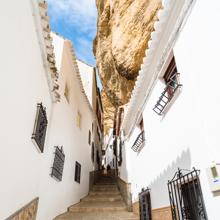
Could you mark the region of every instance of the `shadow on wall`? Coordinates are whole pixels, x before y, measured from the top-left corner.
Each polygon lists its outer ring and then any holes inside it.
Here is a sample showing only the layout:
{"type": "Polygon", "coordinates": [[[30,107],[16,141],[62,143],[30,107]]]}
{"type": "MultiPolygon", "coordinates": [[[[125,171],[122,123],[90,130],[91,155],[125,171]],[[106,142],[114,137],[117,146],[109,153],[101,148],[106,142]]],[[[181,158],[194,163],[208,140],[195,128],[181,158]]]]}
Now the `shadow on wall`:
{"type": "Polygon", "coordinates": [[[180,156],[177,157],[175,161],[164,170],[149,186],[151,190],[151,195],[152,209],[165,207],[170,205],[168,191],[167,185],[168,181],[172,179],[178,169],[178,168],[183,169],[187,169],[191,170],[191,154],[189,149],[186,149],[188,150],[182,152],[180,156]]]}

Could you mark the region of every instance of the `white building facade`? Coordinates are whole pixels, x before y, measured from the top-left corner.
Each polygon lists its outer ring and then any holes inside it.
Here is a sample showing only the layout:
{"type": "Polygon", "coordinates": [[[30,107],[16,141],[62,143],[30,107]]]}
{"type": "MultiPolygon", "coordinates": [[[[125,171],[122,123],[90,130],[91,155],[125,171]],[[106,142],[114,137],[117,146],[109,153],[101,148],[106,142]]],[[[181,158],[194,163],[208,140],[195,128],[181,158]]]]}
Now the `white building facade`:
{"type": "Polygon", "coordinates": [[[20,217],[20,219],[26,219],[25,215],[32,215],[33,219],[48,220],[66,211],[67,207],[78,202],[89,193],[89,173],[94,170],[96,166],[92,159],[92,148],[88,141],[88,135],[95,120],[93,109],[86,95],[83,85],[72,46],[69,41],[50,33],[49,20],[46,12],[47,6],[44,1],[32,1],[26,0],[22,2],[7,1],[0,10],[1,24],[2,28],[1,49],[0,55],[1,59],[2,79],[4,79],[0,88],[2,104],[0,120],[1,140],[2,146],[0,150],[2,156],[0,162],[1,169],[0,198],[1,209],[0,214],[0,219],[20,217]]]}
{"type": "Polygon", "coordinates": [[[218,101],[220,96],[218,83],[220,78],[218,71],[218,54],[220,47],[218,40],[220,36],[219,26],[220,22],[219,12],[220,4],[217,0],[208,5],[206,1],[163,1],[164,7],[159,13],[159,20],[155,25],[155,29],[145,57],[129,104],[125,109],[125,115],[121,130],[121,137],[124,142],[122,151],[123,161],[119,168],[120,178],[131,184],[132,201],[134,210],[139,200],[139,194],[143,188],[150,192],[152,213],[152,219],[184,219],[184,213],[188,215],[189,219],[208,219],[216,220],[220,219],[218,208],[220,203],[219,189],[220,172],[219,168],[220,154],[219,128],[220,120],[219,116],[220,106],[218,101]],[[186,175],[184,180],[176,175],[174,179],[178,179],[168,191],[168,181],[172,180],[179,168],[183,176],[186,175]],[[178,74],[173,82],[169,83],[166,77],[167,72],[171,73],[170,67],[175,68],[174,72],[178,74]],[[142,131],[140,123],[144,126],[144,137],[140,140],[142,144],[134,146],[138,136],[142,131]],[[185,211],[175,212],[171,218],[171,210],[179,209],[185,206],[185,211]],[[195,184],[195,190],[190,186],[186,189],[187,184],[195,184]],[[197,189],[199,180],[200,180],[201,190],[197,189]],[[195,177],[194,167],[197,171],[198,177],[195,177]],[[165,90],[169,85],[174,88],[165,90]],[[196,205],[190,210],[190,204],[196,205]],[[192,175],[187,181],[187,174],[192,175]],[[197,201],[193,196],[196,191],[197,201]],[[182,195],[171,195],[177,193],[182,195]]]}

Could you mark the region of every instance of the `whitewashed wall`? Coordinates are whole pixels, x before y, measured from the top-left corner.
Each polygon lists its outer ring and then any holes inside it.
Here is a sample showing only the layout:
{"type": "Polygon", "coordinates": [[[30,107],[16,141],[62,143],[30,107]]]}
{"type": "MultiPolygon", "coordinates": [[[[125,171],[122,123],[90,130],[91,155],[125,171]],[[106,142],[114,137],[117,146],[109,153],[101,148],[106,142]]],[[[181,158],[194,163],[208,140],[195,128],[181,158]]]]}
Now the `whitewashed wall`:
{"type": "MultiPolygon", "coordinates": [[[[26,0],[20,1],[5,1],[0,8],[0,19],[1,31],[0,50],[1,69],[0,73],[1,77],[0,96],[1,101],[0,118],[0,127],[1,139],[0,156],[1,154],[0,165],[1,178],[0,185],[0,205],[1,203],[0,219],[4,219],[39,195],[39,179],[40,173],[43,168],[42,165],[44,156],[38,152],[31,140],[31,136],[33,131],[37,103],[42,102],[47,109],[48,119],[51,115],[51,101],[46,77],[46,73],[43,65],[39,43],[37,37],[30,1],[26,0]]],[[[44,147],[48,148],[48,135],[44,147]]]]}
{"type": "Polygon", "coordinates": [[[100,128],[96,114],[96,108],[98,107],[96,101],[99,97],[98,96],[97,89],[96,74],[93,67],[88,64],[87,64],[80,60],[77,60],[79,71],[85,92],[91,106],[93,110],[93,128],[92,130],[92,125],[90,130],[91,132],[91,147],[93,141],[95,149],[94,164],[94,168],[97,170],[99,168],[97,162],[96,156],[97,156],[96,152],[98,149],[100,158],[101,158],[102,136],[101,138],[102,133],[100,128]],[[97,128],[99,130],[100,136],[100,140],[97,132],[97,128]]]}
{"type": "Polygon", "coordinates": [[[96,97],[93,97],[93,93],[94,85],[93,87],[94,76],[93,67],[85,63],[80,60],[77,60],[77,63],[80,73],[83,85],[84,88],[87,96],[89,100],[91,106],[93,106],[93,99],[96,97]]]}
{"type": "MultiPolygon", "coordinates": [[[[82,96],[80,88],[72,67],[63,68],[69,56],[65,55],[65,61],[59,62],[57,66],[65,69],[65,75],[61,74],[59,82],[61,95],[61,102],[56,104],[52,104],[47,81],[47,74],[43,64],[40,48],[35,26],[33,14],[38,12],[32,10],[31,1],[25,0],[21,2],[8,0],[4,2],[0,10],[1,38],[0,44],[1,76],[0,97],[1,101],[0,120],[1,143],[0,152],[1,157],[0,162],[1,179],[0,186],[0,219],[6,218],[28,203],[36,197],[39,197],[39,206],[37,220],[50,220],[62,212],[66,211],[67,207],[76,202],[88,193],[88,185],[89,171],[93,170],[91,159],[91,149],[88,145],[88,131],[92,124],[92,114],[82,96]],[[39,153],[31,140],[34,125],[36,110],[36,106],[40,101],[46,106],[49,125],[48,126],[45,144],[45,149],[43,154],[39,153]],[[54,145],[63,145],[64,152],[66,156],[64,165],[63,182],[58,182],[50,177],[51,169],[54,157],[54,145]],[[71,104],[67,103],[63,95],[64,85],[67,76],[71,78],[71,104]],[[74,181],[75,165],[76,160],[81,163],[82,167],[81,181],[80,185],[74,181]],[[76,125],[76,114],[78,110],[82,113],[82,126],[80,130],[76,125]]],[[[61,61],[62,43],[55,42],[55,46],[57,59],[61,61]]]]}
{"type": "MultiPolygon", "coordinates": [[[[53,112],[51,120],[51,127],[49,133],[50,138],[49,143],[49,147],[44,155],[44,164],[43,166],[47,168],[42,171],[40,179],[39,205],[38,218],[39,220],[50,219],[59,214],[66,211],[67,207],[80,201],[80,199],[88,194],[89,186],[89,172],[93,170],[93,165],[91,159],[91,147],[88,142],[88,134],[91,129],[93,118],[91,109],[83,96],[79,81],[76,76],[76,72],[74,66],[70,65],[73,58],[71,54],[71,48],[68,43],[60,37],[53,35],[56,58],[63,50],[59,80],[61,99],[61,103],[54,104],[53,108],[53,112]],[[55,145],[63,146],[65,157],[64,169],[62,182],[58,182],[49,176],[49,169],[52,165],[54,156],[53,154],[55,145]],[[74,181],[75,167],[75,162],[78,161],[81,165],[81,182],[80,184],[74,181]],[[64,92],[66,83],[68,83],[69,89],[69,104],[64,96],[64,92]],[[81,115],[81,128],[78,127],[76,121],[78,110],[81,115]],[[50,207],[48,210],[48,203],[50,207]]],[[[59,64],[59,58],[58,59],[58,66],[59,64]]]]}
{"type": "MultiPolygon", "coordinates": [[[[209,4],[206,0],[197,1],[187,22],[174,48],[174,53],[176,60],[178,71],[181,73],[180,80],[183,85],[182,92],[168,112],[164,117],[160,117],[152,110],[165,86],[159,80],[156,85],[147,104],[143,114],[146,134],[146,145],[138,155],[130,149],[139,132],[136,128],[130,138],[126,143],[126,150],[130,163],[128,182],[132,182],[133,200],[137,201],[138,194],[142,187],[151,187],[152,209],[168,206],[169,202],[167,187],[167,181],[171,179],[178,168],[190,169],[194,167],[201,169],[201,180],[202,188],[209,219],[216,220],[220,219],[220,214],[218,211],[220,200],[219,196],[214,197],[210,191],[205,169],[211,165],[212,161],[220,162],[220,139],[219,141],[220,119],[219,115],[220,109],[220,105],[218,101],[220,97],[219,82],[220,78],[219,71],[220,31],[218,27],[220,26],[220,3],[216,0],[209,4]]],[[[125,167],[121,171],[121,176],[126,175],[125,167]]]]}

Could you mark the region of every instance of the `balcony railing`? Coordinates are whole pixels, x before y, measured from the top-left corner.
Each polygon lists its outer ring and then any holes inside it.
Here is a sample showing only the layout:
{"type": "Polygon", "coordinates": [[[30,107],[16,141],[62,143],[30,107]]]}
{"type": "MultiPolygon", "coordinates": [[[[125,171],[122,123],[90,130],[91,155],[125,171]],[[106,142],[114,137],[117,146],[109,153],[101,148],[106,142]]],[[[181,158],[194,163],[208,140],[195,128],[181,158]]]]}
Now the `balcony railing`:
{"type": "Polygon", "coordinates": [[[182,84],[179,84],[178,80],[179,76],[179,73],[176,73],[171,77],[169,82],[167,84],[164,90],[159,98],[159,99],[153,109],[158,115],[162,115],[163,112],[166,107],[173,98],[177,90],[179,90],[182,86],[182,84]]]}
{"type": "Polygon", "coordinates": [[[132,150],[136,152],[140,152],[140,151],[143,147],[145,141],[145,137],[144,132],[143,130],[138,136],[134,143],[132,147],[132,150]]]}

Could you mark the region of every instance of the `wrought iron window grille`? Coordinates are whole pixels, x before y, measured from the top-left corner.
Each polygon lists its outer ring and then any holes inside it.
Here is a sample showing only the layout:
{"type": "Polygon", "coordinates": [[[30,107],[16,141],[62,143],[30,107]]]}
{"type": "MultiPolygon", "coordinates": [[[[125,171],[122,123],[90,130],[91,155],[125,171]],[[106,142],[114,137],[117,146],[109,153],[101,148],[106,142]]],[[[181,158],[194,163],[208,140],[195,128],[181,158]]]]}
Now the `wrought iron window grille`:
{"type": "Polygon", "coordinates": [[[61,181],[62,181],[63,169],[64,167],[65,155],[63,151],[63,147],[61,145],[60,149],[57,145],[55,148],[55,153],[54,160],[52,168],[51,177],[54,177],[56,180],[61,181]]]}
{"type": "Polygon", "coordinates": [[[140,216],[140,220],[152,220],[152,210],[151,206],[150,189],[148,188],[145,189],[143,188],[141,193],[139,193],[139,202],[140,216]]]}
{"type": "Polygon", "coordinates": [[[119,152],[118,165],[121,166],[122,164],[122,150],[123,144],[122,140],[120,140],[119,145],[119,152]]]}
{"type": "Polygon", "coordinates": [[[180,84],[178,79],[180,74],[179,73],[175,73],[170,79],[161,95],[159,98],[159,99],[153,109],[153,111],[157,113],[158,115],[162,115],[163,112],[166,107],[171,101],[173,98],[175,94],[182,86],[182,84],[180,84]]]}
{"type": "Polygon", "coordinates": [[[175,220],[208,220],[207,216],[204,202],[199,178],[200,170],[193,168],[193,170],[192,171],[180,169],[176,172],[172,180],[168,181],[168,189],[171,209],[172,219],[175,220]]]}
{"type": "Polygon", "coordinates": [[[94,142],[92,142],[91,155],[92,162],[94,163],[95,155],[95,151],[94,142]]]}
{"type": "Polygon", "coordinates": [[[138,136],[135,141],[132,147],[132,150],[135,152],[140,152],[144,145],[145,141],[145,133],[143,130],[138,136]]]}
{"type": "Polygon", "coordinates": [[[79,183],[80,183],[81,175],[81,164],[80,163],[76,161],[75,166],[75,181],[79,183]]]}
{"type": "Polygon", "coordinates": [[[100,163],[100,159],[99,152],[100,151],[96,150],[96,162],[99,168],[100,163]]]}
{"type": "Polygon", "coordinates": [[[48,124],[46,112],[46,108],[44,107],[43,107],[42,103],[38,103],[37,106],[37,110],[35,120],[34,129],[32,135],[32,140],[37,147],[40,151],[42,153],[43,153],[45,140],[46,134],[47,124],[48,124]]]}

